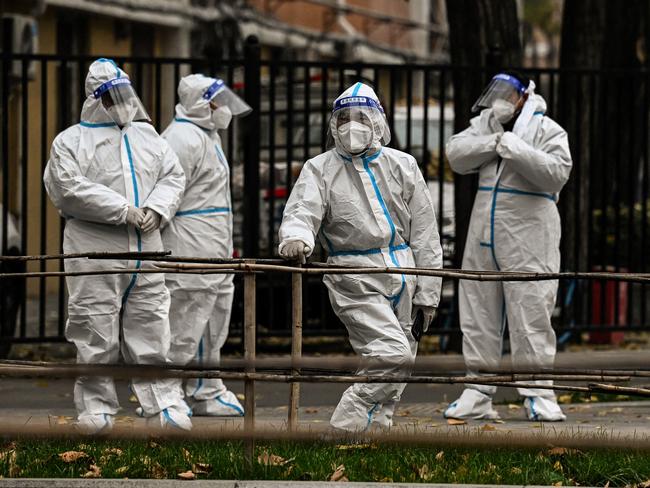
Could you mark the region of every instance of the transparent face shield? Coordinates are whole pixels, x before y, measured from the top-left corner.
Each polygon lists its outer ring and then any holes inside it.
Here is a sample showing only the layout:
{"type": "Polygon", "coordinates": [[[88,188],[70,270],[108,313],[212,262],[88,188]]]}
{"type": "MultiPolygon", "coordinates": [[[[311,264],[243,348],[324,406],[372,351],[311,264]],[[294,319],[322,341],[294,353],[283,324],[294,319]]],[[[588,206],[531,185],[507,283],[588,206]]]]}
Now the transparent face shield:
{"type": "Polygon", "coordinates": [[[252,109],[242,98],[237,95],[225,84],[223,80],[217,79],[204,93],[203,98],[209,101],[211,105],[213,105],[215,109],[221,107],[228,107],[233,117],[242,117],[250,113],[252,109]]]}
{"type": "Polygon", "coordinates": [[[331,148],[335,145],[350,155],[355,156],[361,155],[369,149],[387,145],[390,141],[390,130],[382,107],[376,100],[366,97],[356,96],[339,99],[335,103],[328,130],[327,139],[327,147],[331,148]]]}
{"type": "Polygon", "coordinates": [[[101,99],[102,105],[116,124],[123,126],[133,121],[141,120],[146,121],[150,120],[148,115],[142,103],[133,88],[128,78],[116,78],[103,84],[93,92],[93,96],[97,99],[101,99]]]}
{"type": "Polygon", "coordinates": [[[472,108],[472,112],[479,112],[483,109],[488,108],[492,108],[495,100],[503,100],[516,105],[527,89],[516,77],[501,73],[493,77],[493,78],[480,96],[474,104],[472,108]]]}

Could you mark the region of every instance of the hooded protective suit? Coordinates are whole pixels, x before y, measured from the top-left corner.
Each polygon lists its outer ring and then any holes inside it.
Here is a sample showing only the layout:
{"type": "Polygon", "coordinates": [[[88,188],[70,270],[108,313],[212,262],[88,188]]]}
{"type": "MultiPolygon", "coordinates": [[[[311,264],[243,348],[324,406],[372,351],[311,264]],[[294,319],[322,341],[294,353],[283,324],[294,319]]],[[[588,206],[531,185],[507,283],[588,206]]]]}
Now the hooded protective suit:
{"type": "MultiPolygon", "coordinates": [[[[187,178],[186,188],[179,210],[163,232],[163,242],[175,255],[223,258],[231,258],[233,251],[232,234],[233,218],[231,209],[230,172],[209,104],[211,100],[203,95],[217,80],[198,74],[192,74],[181,79],[178,89],[180,103],[176,107],[176,117],[162,134],[178,156],[187,178]]],[[[234,290],[232,275],[217,275],[168,274],[165,279],[171,295],[170,319],[172,335],[170,357],[174,364],[186,365],[196,358],[199,364],[218,366],[220,357],[220,350],[227,338],[234,290]]],[[[195,415],[243,415],[243,409],[233,393],[227,390],[221,379],[193,379],[186,382],[185,390],[195,415]]]]}
{"type": "MultiPolygon", "coordinates": [[[[336,147],[306,162],[286,204],[280,231],[280,254],[289,243],[299,240],[313,250],[317,234],[322,245],[329,252],[328,263],[345,266],[420,267],[441,268],[442,254],[434,210],[428,189],[414,158],[406,153],[383,146],[391,138],[383,111],[374,90],[359,82],[343,92],[335,102],[329,134],[336,147]],[[372,130],[368,150],[352,158],[346,149],[364,139],[363,131],[350,136],[348,131],[342,131],[346,138],[342,141],[337,124],[337,110],[354,105],[361,107],[359,113],[345,117],[350,122],[364,120],[372,130]]],[[[365,361],[358,374],[409,374],[418,344],[411,334],[413,304],[436,307],[440,297],[441,279],[389,274],[365,274],[361,275],[326,275],[324,279],[334,311],[345,325],[355,352],[365,361]]],[[[390,428],[394,409],[406,385],[396,383],[383,384],[353,384],[343,395],[331,419],[332,426],[351,431],[363,430],[374,424],[390,428]]]]}
{"type": "MultiPolygon", "coordinates": [[[[81,111],[81,122],[65,130],[55,138],[44,176],[45,187],[53,203],[66,219],[63,247],[65,253],[104,251],[163,251],[159,230],[145,234],[133,225],[125,223],[131,208],[151,208],[165,221],[171,219],[179,205],[185,181],[182,169],[175,154],[148,122],[133,121],[120,128],[92,92],[113,79],[129,78],[112,60],[99,59],[91,64],[85,86],[87,98],[81,111]]],[[[169,346],[169,296],[162,274],[111,275],[67,277],[69,297],[66,337],[77,346],[77,362],[91,364],[117,363],[121,352],[126,363],[147,364],[165,364],[169,346]]],[[[110,427],[119,407],[113,379],[108,377],[82,377],[77,380],[74,393],[80,428],[90,433],[110,427]]],[[[172,380],[136,380],[131,385],[147,417],[158,415],[161,423],[189,428],[188,407],[174,390],[172,380]]],[[[139,261],[70,259],[65,261],[65,271],[137,268],[145,266],[139,261]]]]}
{"type": "MultiPolygon", "coordinates": [[[[528,89],[529,96],[510,133],[505,132],[494,116],[491,108],[485,109],[472,120],[469,128],[451,138],[447,146],[447,155],[452,169],[460,174],[479,173],[479,186],[473,208],[462,265],[463,269],[533,272],[558,272],[560,267],[559,247],[561,230],[557,204],[559,192],[568,180],[572,164],[566,132],[545,114],[546,104],[542,97],[534,93],[532,81],[528,89]]],[[[463,334],[463,353],[469,375],[486,368],[496,368],[501,360],[503,334],[506,322],[509,330],[513,366],[549,368],[553,366],[556,349],[556,337],[551,325],[551,317],[557,295],[557,281],[503,282],[461,281],[459,289],[460,322],[463,334]]],[[[444,416],[466,418],[494,418],[496,414],[491,405],[491,398],[497,387],[473,385],[447,409],[444,416]]],[[[558,407],[552,390],[522,389],[518,392],[527,398],[525,404],[530,418],[536,420],[563,420],[564,416],[558,407]]]]}

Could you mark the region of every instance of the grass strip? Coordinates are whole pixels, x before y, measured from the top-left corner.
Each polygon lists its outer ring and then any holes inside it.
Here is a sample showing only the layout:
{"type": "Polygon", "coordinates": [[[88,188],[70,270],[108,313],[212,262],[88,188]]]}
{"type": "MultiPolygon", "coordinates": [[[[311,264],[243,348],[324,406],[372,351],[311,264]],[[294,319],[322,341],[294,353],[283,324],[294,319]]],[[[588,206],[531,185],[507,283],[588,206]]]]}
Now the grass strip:
{"type": "Polygon", "coordinates": [[[83,442],[76,440],[19,440],[5,443],[0,450],[0,477],[75,478],[82,477],[163,479],[167,478],[210,479],[329,480],[492,484],[543,485],[574,485],[609,486],[641,485],[650,479],[650,456],[647,452],[601,450],[581,451],[557,447],[540,450],[519,450],[496,448],[487,450],[467,449],[439,449],[428,447],[401,448],[396,446],[357,444],[336,445],[321,443],[266,443],[257,446],[253,465],[249,467],[244,456],[243,444],[238,442],[122,441],[90,440],[83,442]]]}

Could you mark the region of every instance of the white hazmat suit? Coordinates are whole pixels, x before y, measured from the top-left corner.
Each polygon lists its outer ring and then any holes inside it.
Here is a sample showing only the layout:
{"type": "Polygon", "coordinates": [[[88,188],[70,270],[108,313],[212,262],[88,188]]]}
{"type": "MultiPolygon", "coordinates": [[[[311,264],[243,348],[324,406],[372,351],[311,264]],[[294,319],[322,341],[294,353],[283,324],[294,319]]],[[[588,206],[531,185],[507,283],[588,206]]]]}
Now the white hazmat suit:
{"type": "MultiPolygon", "coordinates": [[[[126,252],[131,251],[162,251],[163,247],[159,230],[144,234],[136,225],[127,224],[127,215],[139,208],[153,209],[165,222],[172,218],[179,204],[185,181],[182,169],[175,154],[147,121],[132,121],[120,128],[93,92],[120,78],[121,88],[128,87],[128,75],[110,60],[100,59],[91,64],[86,80],[86,98],[81,113],[81,122],[65,130],[55,138],[44,176],[45,187],[53,203],[66,219],[63,246],[65,254],[98,251],[126,252]]],[[[98,276],[67,277],[69,297],[66,337],[77,346],[77,362],[88,364],[118,363],[121,351],[124,362],[138,364],[162,364],[166,362],[170,338],[168,317],[169,295],[162,274],[109,274],[98,276]]],[[[110,429],[119,407],[113,379],[109,377],[80,377],[75,384],[74,396],[80,430],[90,433],[110,429]]],[[[187,404],[174,391],[172,379],[156,380],[133,379],[132,387],[146,416],[166,425],[187,429],[191,427],[187,404]]],[[[142,261],[70,259],[65,261],[65,271],[138,268],[143,267],[142,261]]]]}
{"type": "MultiPolygon", "coordinates": [[[[233,220],[230,189],[230,171],[217,130],[227,128],[229,118],[218,112],[224,105],[213,111],[210,107],[210,88],[220,80],[193,73],[181,79],[178,89],[180,103],[176,107],[176,117],[162,135],[178,156],[187,178],[186,188],[179,210],[163,232],[163,242],[175,255],[222,258],[231,258],[233,253],[233,220]]],[[[174,364],[185,365],[196,359],[200,365],[218,366],[222,347],[228,334],[234,290],[233,275],[218,275],[168,274],[165,279],[171,295],[170,319],[172,338],[169,358],[174,364]]],[[[194,415],[243,416],[243,408],[233,393],[228,390],[220,379],[199,379],[188,380],[184,388],[194,415]]]]}
{"type": "MultiPolygon", "coordinates": [[[[534,93],[532,81],[527,90],[528,98],[514,124],[512,132],[505,132],[489,107],[472,120],[469,128],[451,138],[447,146],[447,155],[452,169],[459,174],[479,173],[479,186],[472,212],[462,265],[463,269],[533,272],[558,272],[560,268],[560,220],[557,204],[559,192],[568,180],[572,164],[566,132],[545,114],[546,104],[542,97],[534,93]]],[[[556,349],[556,337],[551,325],[551,317],[557,294],[557,281],[503,282],[460,281],[459,290],[460,321],[463,334],[463,354],[469,375],[483,369],[494,369],[500,364],[504,328],[508,322],[513,367],[553,368],[556,349]]],[[[497,387],[472,385],[445,412],[445,417],[462,418],[498,418],[490,400],[497,387]]],[[[531,420],[565,420],[552,390],[519,388],[531,420]]]]}
{"type": "MultiPolygon", "coordinates": [[[[390,140],[390,134],[382,108],[374,91],[363,83],[357,83],[343,92],[335,102],[330,128],[334,148],[306,162],[287,202],[280,230],[280,254],[286,257],[295,256],[292,243],[301,242],[308,248],[304,253],[308,254],[314,249],[316,235],[329,254],[328,263],[345,266],[420,267],[438,268],[442,267],[442,254],[434,210],[428,189],[414,158],[406,153],[383,146],[390,140]],[[346,118],[347,123],[338,125],[337,121],[348,107],[355,107],[346,118]],[[351,156],[351,151],[364,150],[357,156],[351,156]]],[[[360,275],[325,275],[324,279],[334,311],[347,328],[353,350],[365,360],[358,374],[409,374],[416,354],[417,342],[411,333],[413,307],[436,308],[440,297],[441,279],[391,274],[365,274],[360,275]]],[[[350,431],[364,430],[373,425],[391,427],[394,409],[406,385],[397,383],[382,384],[354,384],[345,391],[331,419],[331,426],[350,431]]]]}

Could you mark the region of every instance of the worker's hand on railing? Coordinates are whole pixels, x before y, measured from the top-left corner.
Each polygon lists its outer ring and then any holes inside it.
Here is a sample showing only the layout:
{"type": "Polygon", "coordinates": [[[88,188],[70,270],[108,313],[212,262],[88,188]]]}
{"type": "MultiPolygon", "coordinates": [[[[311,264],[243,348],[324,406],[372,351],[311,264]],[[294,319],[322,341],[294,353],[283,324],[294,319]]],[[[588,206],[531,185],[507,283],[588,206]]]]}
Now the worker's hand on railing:
{"type": "Polygon", "coordinates": [[[301,264],[306,264],[306,258],[311,254],[312,250],[310,246],[300,240],[293,240],[291,241],[283,242],[280,246],[279,252],[282,257],[289,260],[299,260],[301,264]]]}

